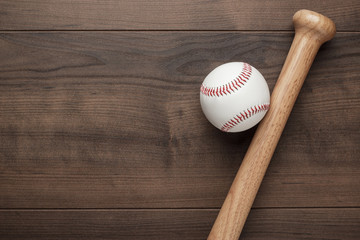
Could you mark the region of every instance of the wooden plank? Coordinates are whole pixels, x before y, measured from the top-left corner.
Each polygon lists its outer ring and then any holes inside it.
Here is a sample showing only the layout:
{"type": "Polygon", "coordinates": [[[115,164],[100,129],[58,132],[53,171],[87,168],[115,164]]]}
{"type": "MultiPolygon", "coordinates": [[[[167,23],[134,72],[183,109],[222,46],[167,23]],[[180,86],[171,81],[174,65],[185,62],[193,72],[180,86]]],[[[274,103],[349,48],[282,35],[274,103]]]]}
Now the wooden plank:
{"type": "MultiPolygon", "coordinates": [[[[48,32],[0,33],[0,208],[220,208],[254,131],[236,134],[223,134],[208,123],[201,112],[199,101],[199,87],[204,77],[217,65],[231,61],[245,61],[260,69],[272,89],[279,73],[292,39],[292,33],[192,32],[48,32]]],[[[254,207],[332,207],[337,206],[358,207],[360,202],[359,159],[359,97],[360,92],[358,63],[360,54],[358,33],[341,33],[322,47],[301,92],[269,168],[255,203],[254,207]]]]}
{"type": "Polygon", "coordinates": [[[0,4],[0,14],[1,30],[285,30],[292,30],[292,16],[297,10],[306,9],[317,11],[333,19],[339,31],[360,31],[360,2],[355,0],[334,1],[336,0],[321,1],[305,0],[301,1],[257,0],[248,1],[244,0],[233,0],[215,1],[193,0],[174,1],[160,0],[149,1],[141,0],[125,0],[121,1],[113,0],[102,1],[80,0],[76,1],[66,0],[32,0],[22,1],[2,0],[0,4]]]}
{"type": "MultiPolygon", "coordinates": [[[[22,239],[45,239],[49,240],[62,239],[107,239],[118,239],[135,240],[145,239],[149,240],[158,239],[187,240],[206,239],[218,210],[201,210],[197,209],[185,210],[178,210],[170,209],[168,210],[39,210],[6,210],[0,211],[0,238],[9,240],[22,239]]],[[[294,240],[317,239],[327,239],[358,240],[360,236],[360,208],[320,209],[314,209],[255,209],[251,211],[243,232],[240,238],[253,240],[264,239],[271,240],[290,239],[294,240]]]]}

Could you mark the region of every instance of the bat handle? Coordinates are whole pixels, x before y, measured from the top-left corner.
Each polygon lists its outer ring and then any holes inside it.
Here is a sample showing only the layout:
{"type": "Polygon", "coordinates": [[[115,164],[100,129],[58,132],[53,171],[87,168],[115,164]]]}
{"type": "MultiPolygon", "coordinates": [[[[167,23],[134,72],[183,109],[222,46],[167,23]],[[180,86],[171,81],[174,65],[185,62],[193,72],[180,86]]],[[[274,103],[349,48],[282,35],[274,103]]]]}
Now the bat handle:
{"type": "Polygon", "coordinates": [[[264,118],[259,125],[230,189],[217,218],[209,235],[207,240],[237,240],[241,233],[243,227],[256,195],[286,123],[301,88],[318,50],[322,43],[329,40],[334,36],[336,31],[334,23],[326,17],[318,13],[307,10],[301,10],[296,12],[293,18],[295,30],[295,36],[289,52],[279,77],[274,88],[271,98],[271,105],[269,110],[264,118]]]}

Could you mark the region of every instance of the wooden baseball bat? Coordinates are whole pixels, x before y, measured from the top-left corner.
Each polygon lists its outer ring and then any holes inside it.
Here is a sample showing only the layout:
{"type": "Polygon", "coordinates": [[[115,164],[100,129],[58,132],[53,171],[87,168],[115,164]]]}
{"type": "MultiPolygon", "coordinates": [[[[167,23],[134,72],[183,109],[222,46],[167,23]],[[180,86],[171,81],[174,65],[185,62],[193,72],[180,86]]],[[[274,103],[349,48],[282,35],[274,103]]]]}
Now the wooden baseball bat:
{"type": "Polygon", "coordinates": [[[307,10],[299,10],[293,17],[293,21],[295,29],[295,36],[279,77],[277,81],[271,96],[271,105],[269,110],[264,118],[259,125],[230,189],[221,209],[209,235],[207,240],[237,240],[239,237],[260,185],[291,111],[305,79],[320,46],[325,42],[333,38],[336,32],[335,24],[328,18],[318,13],[307,10]]]}

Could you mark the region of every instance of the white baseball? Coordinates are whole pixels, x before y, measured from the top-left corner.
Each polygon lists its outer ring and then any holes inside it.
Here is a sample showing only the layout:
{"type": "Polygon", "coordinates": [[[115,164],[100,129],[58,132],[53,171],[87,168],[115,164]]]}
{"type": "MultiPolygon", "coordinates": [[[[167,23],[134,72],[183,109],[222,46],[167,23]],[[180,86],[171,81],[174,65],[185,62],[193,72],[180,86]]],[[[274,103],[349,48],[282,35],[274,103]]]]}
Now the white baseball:
{"type": "Polygon", "coordinates": [[[239,132],[244,131],[256,125],[265,115],[270,105],[270,92],[266,81],[259,71],[247,63],[239,62],[231,62],[219,66],[209,73],[203,82],[200,91],[200,100],[202,109],[206,117],[214,126],[223,131],[228,132],[239,132]]]}

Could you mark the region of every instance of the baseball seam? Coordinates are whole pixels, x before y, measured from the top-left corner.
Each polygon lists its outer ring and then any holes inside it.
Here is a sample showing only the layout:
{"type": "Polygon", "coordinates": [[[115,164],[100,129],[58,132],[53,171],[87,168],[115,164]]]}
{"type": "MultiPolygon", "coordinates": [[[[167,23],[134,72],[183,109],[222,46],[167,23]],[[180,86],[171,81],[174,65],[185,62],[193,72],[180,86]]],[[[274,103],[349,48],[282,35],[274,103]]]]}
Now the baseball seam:
{"type": "Polygon", "coordinates": [[[242,122],[254,115],[260,112],[269,110],[270,104],[266,103],[267,104],[262,104],[253,106],[241,112],[231,119],[224,124],[222,125],[221,130],[225,132],[227,132],[234,127],[238,125],[242,122]]]}
{"type": "Polygon", "coordinates": [[[207,87],[202,84],[200,90],[201,93],[207,96],[212,97],[218,97],[230,94],[238,90],[244,86],[247,82],[251,76],[252,72],[252,68],[250,64],[244,63],[243,69],[242,70],[236,78],[224,85],[215,87],[207,87]]]}

